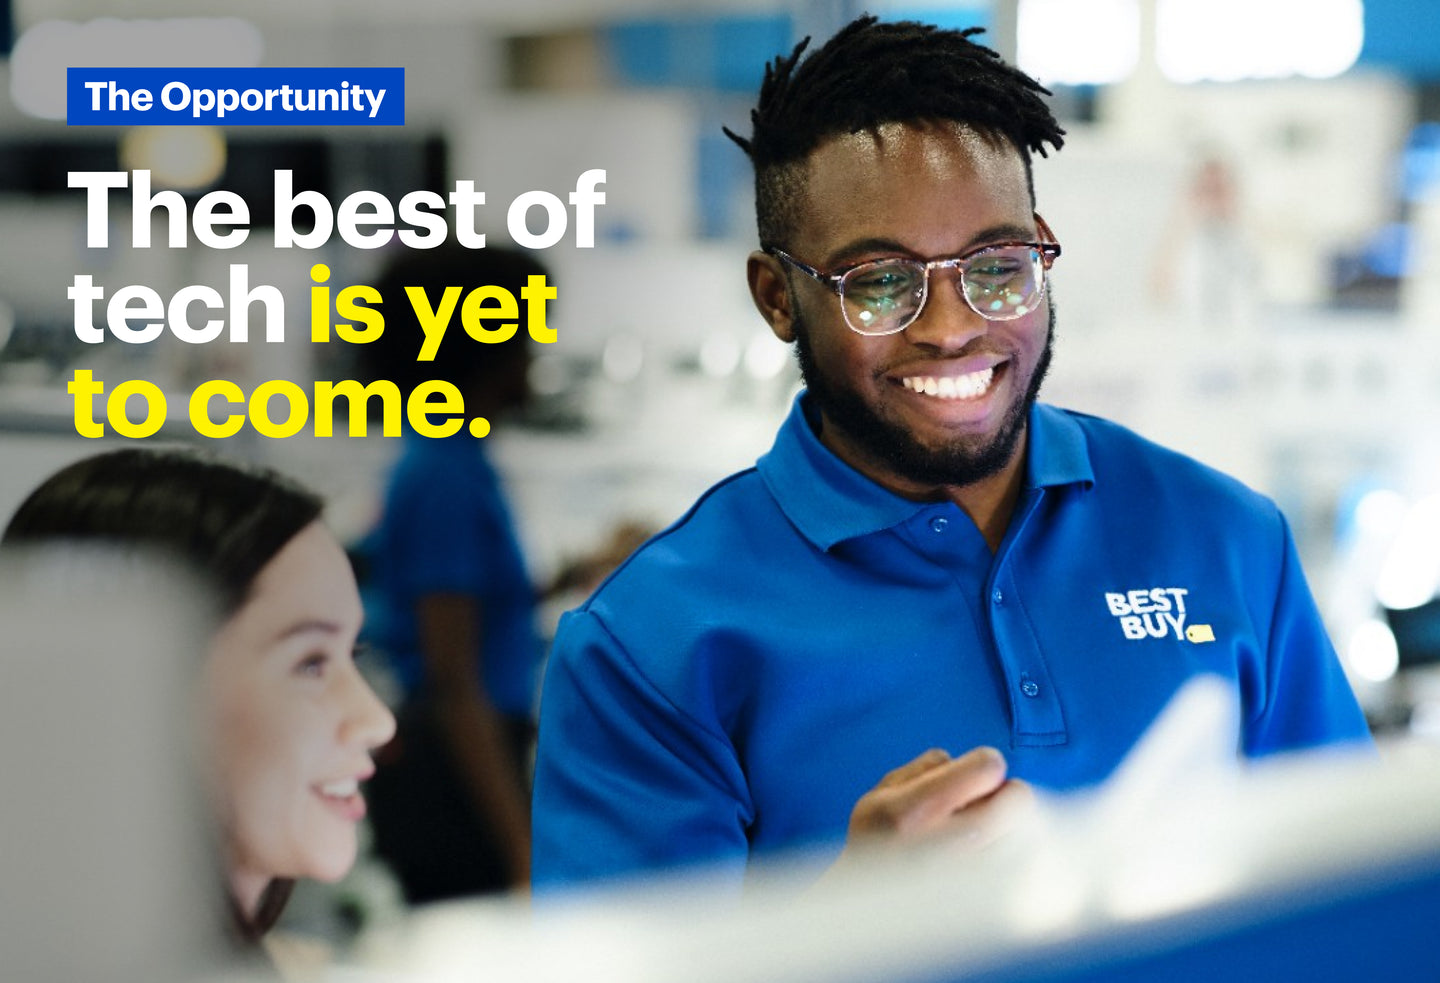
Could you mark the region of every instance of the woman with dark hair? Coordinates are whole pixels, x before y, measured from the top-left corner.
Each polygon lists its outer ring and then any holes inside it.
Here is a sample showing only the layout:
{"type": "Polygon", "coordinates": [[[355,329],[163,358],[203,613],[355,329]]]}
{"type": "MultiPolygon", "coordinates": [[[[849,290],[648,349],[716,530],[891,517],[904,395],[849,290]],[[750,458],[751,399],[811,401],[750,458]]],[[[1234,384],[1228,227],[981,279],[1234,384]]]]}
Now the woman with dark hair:
{"type": "Polygon", "coordinates": [[[352,867],[357,851],[356,826],[366,810],[358,785],[374,772],[370,752],[391,739],[395,719],[362,678],[352,657],[363,614],[354,578],[342,548],[321,522],[322,500],[273,472],[246,469],[184,453],[128,449],[90,457],[64,468],[34,490],[13,516],[0,542],[4,547],[75,545],[148,551],[177,560],[203,575],[217,594],[219,618],[200,677],[199,698],[206,756],[202,763],[219,829],[224,874],[235,928],[242,940],[256,942],[277,920],[297,877],[336,881],[352,867]]]}

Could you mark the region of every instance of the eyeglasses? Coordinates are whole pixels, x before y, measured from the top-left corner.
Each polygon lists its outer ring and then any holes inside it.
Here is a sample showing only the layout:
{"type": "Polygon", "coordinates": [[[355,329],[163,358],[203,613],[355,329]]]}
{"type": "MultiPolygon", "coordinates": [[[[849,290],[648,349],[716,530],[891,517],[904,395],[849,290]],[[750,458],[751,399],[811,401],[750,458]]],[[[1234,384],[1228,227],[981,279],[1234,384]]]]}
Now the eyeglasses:
{"type": "Polygon", "coordinates": [[[987,244],[955,257],[924,261],[896,257],[867,262],[825,273],[800,261],[775,246],[763,246],[763,250],[828,287],[839,296],[844,319],[851,329],[862,335],[879,336],[902,332],[919,318],[928,297],[930,276],[934,269],[953,268],[957,270],[957,289],[968,306],[985,319],[1003,321],[1016,319],[1034,311],[1043,297],[1047,271],[1062,251],[1047,224],[1037,214],[1036,219],[1043,242],[1004,242],[987,244]]]}

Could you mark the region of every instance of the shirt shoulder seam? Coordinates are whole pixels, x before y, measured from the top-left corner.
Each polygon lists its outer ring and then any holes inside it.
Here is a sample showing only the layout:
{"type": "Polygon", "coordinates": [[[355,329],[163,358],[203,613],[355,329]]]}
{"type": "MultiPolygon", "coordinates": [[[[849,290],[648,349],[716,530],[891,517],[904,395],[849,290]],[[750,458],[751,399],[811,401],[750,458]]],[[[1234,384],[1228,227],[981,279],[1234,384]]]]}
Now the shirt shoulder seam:
{"type": "Polygon", "coordinates": [[[756,467],[752,466],[726,477],[710,487],[690,506],[682,516],[647,539],[601,581],[578,610],[589,612],[593,603],[604,592],[608,585],[653,546],[681,530],[713,496],[726,487],[756,472],[756,467]]]}
{"type": "Polygon", "coordinates": [[[650,677],[630,653],[627,647],[615,634],[598,611],[591,610],[587,608],[583,613],[593,619],[596,626],[614,646],[614,650],[650,692],[683,719],[689,722],[722,748],[734,753],[734,749],[728,736],[723,731],[717,730],[695,716],[678,703],[650,677]]]}

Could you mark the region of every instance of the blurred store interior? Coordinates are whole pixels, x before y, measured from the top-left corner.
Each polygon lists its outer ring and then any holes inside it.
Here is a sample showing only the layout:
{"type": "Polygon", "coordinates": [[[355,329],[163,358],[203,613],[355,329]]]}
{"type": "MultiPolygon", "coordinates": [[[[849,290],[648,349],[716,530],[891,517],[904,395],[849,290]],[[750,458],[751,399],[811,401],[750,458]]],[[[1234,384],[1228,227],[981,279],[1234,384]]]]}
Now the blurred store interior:
{"type": "MultiPolygon", "coordinates": [[[[1440,738],[1440,6],[1400,0],[706,0],[260,2],[223,7],[172,0],[0,0],[0,362],[0,518],[60,464],[126,439],[77,437],[67,382],[83,366],[109,382],[145,378],[173,395],[171,419],[155,440],[207,445],[178,410],[199,380],[229,378],[248,391],[262,379],[344,379],[350,363],[343,346],[310,344],[306,316],[312,263],[328,264],[334,285],[367,283],[393,247],[274,250],[264,227],[276,168],[335,201],[364,188],[391,198],[472,179],[494,204],[540,188],[563,197],[590,168],[608,174],[591,250],[565,243],[543,251],[559,293],[550,317],[559,337],[532,365],[535,406],[492,436],[538,580],[600,546],[624,523],[665,526],[711,483],[763,454],[799,383],[793,360],[751,308],[743,262],[755,243],[748,163],[720,127],[744,130],[764,61],[809,32],[824,36],[860,11],[989,29],[988,41],[1050,87],[1068,136],[1063,152],[1036,163],[1038,205],[1066,250],[1052,273],[1060,320],[1047,400],[1110,417],[1240,477],[1279,500],[1296,532],[1313,590],[1377,734],[1440,738]],[[184,128],[157,132],[65,127],[62,89],[67,64],[403,65],[407,125],[394,128],[184,128]],[[84,345],[76,336],[67,288],[79,273],[110,289],[143,282],[166,296],[187,283],[225,288],[235,263],[286,296],[287,341],[84,345]],[[128,195],[111,194],[109,247],[86,248],[84,193],[66,187],[67,171],[145,169],[192,202],[214,187],[240,192],[257,220],[240,249],[167,248],[158,211],[155,247],[131,248],[128,195]],[[123,30],[126,44],[95,50],[123,30]]],[[[217,449],[293,473],[331,497],[331,523],[351,538],[367,530],[397,442],[382,435],[268,438],[247,429],[217,449]]],[[[478,230],[504,241],[503,208],[478,230]]]]}

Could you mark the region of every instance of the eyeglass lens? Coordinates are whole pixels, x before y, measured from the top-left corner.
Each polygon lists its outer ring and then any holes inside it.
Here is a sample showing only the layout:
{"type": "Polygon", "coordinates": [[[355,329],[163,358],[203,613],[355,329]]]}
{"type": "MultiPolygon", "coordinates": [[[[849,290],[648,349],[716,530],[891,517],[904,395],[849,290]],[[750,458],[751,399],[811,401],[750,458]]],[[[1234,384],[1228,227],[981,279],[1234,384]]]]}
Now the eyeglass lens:
{"type": "MultiPolygon", "coordinates": [[[[863,334],[885,334],[901,331],[917,317],[926,293],[926,265],[916,261],[896,259],[863,266],[850,271],[841,282],[842,304],[846,320],[853,329],[863,334]]],[[[1036,309],[1043,286],[1043,265],[1040,252],[1025,245],[987,250],[960,264],[960,288],[969,307],[989,319],[1006,320],[1020,317],[1036,309]]]]}

